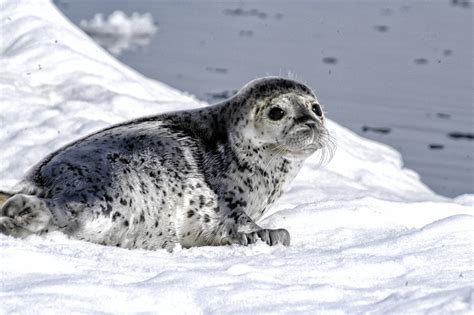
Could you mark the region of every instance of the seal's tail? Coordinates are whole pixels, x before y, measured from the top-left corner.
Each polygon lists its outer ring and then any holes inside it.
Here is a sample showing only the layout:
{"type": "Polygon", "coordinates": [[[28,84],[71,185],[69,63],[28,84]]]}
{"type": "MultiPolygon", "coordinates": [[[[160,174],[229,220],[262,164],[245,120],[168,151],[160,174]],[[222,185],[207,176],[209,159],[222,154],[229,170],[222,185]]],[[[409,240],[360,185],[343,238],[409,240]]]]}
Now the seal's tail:
{"type": "Polygon", "coordinates": [[[0,191],[0,210],[1,208],[6,201],[7,200],[14,195],[11,193],[6,192],[2,191],[0,191]]]}

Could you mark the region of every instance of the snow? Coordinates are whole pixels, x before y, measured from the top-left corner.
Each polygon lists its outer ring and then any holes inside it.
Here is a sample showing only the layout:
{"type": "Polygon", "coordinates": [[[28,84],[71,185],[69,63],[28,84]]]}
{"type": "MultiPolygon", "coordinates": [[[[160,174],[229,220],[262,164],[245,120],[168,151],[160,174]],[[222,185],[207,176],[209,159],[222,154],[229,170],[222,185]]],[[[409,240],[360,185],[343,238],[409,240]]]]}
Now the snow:
{"type": "MultiPolygon", "coordinates": [[[[327,166],[318,167],[318,156],[310,158],[288,191],[274,207],[272,214],[260,222],[261,226],[287,228],[292,236],[292,246],[269,247],[261,243],[250,246],[207,247],[187,249],[176,248],[174,252],[134,250],[107,247],[71,239],[59,233],[22,240],[0,235],[0,313],[62,314],[67,313],[298,313],[305,314],[318,312],[341,313],[468,313],[473,311],[473,216],[474,194],[451,199],[436,195],[420,181],[417,173],[403,168],[400,154],[389,147],[360,137],[334,122],[328,125],[337,136],[338,150],[335,157],[327,166]]],[[[3,2],[0,14],[0,126],[0,189],[9,190],[31,166],[45,155],[68,142],[95,130],[131,118],[165,111],[206,106],[192,97],[156,81],[150,80],[121,64],[60,14],[48,0],[22,1],[11,0],[3,2]]]]}
{"type": "Polygon", "coordinates": [[[98,13],[90,21],[82,20],[79,24],[81,29],[85,31],[89,35],[99,44],[115,55],[119,55],[123,50],[132,50],[138,47],[148,45],[151,39],[157,30],[151,14],[147,13],[142,14],[135,12],[129,17],[121,11],[114,11],[105,20],[102,14],[98,13]]]}

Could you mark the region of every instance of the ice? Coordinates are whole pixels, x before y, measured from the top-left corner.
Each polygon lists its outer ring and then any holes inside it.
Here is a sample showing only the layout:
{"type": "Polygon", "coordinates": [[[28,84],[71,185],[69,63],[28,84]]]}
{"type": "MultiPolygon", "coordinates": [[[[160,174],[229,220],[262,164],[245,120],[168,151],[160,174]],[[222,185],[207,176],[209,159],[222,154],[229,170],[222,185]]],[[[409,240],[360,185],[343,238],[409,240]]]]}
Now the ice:
{"type": "Polygon", "coordinates": [[[105,48],[115,55],[118,55],[125,50],[134,49],[141,46],[146,46],[150,41],[153,36],[158,29],[150,13],[146,13],[142,14],[135,12],[129,17],[121,11],[115,11],[106,18],[100,13],[96,14],[90,21],[84,20],[80,21],[80,28],[93,38],[97,43],[105,48]]]}
{"type": "MultiPolygon", "coordinates": [[[[291,247],[269,247],[261,242],[248,247],[235,246],[182,249],[178,247],[173,252],[133,250],[102,246],[68,238],[59,232],[40,237],[32,236],[25,240],[0,235],[0,313],[42,314],[95,313],[206,313],[215,314],[238,313],[413,313],[466,314],[473,311],[473,194],[451,199],[436,195],[420,181],[416,172],[404,169],[400,154],[389,147],[360,137],[334,122],[328,123],[338,140],[338,152],[328,165],[319,168],[318,156],[310,158],[288,191],[272,209],[272,214],[260,222],[261,226],[287,228],[293,237],[291,247]]],[[[55,149],[94,130],[125,120],[166,111],[206,106],[191,96],[146,78],[115,60],[68,20],[47,0],[23,1],[4,1],[0,13],[0,146],[0,189],[10,190],[30,166],[55,149]]]]}

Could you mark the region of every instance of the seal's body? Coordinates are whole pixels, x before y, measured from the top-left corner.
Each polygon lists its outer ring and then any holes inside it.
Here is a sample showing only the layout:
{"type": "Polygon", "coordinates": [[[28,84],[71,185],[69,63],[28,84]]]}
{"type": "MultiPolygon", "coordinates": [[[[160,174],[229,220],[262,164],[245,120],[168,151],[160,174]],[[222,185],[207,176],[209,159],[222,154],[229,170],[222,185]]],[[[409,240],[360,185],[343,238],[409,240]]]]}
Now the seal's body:
{"type": "Polygon", "coordinates": [[[66,146],[47,157],[31,170],[19,186],[18,192],[6,201],[0,212],[0,232],[15,236],[59,230],[73,237],[107,245],[143,249],[171,248],[178,243],[184,247],[210,245],[239,244],[247,245],[261,239],[271,245],[278,243],[289,245],[289,233],[283,229],[273,230],[263,229],[253,222],[260,218],[298,172],[304,159],[317,150],[331,144],[320,106],[310,89],[298,82],[280,78],[264,78],[250,82],[234,97],[217,105],[188,111],[173,112],[123,123],[95,133],[66,146]]]}

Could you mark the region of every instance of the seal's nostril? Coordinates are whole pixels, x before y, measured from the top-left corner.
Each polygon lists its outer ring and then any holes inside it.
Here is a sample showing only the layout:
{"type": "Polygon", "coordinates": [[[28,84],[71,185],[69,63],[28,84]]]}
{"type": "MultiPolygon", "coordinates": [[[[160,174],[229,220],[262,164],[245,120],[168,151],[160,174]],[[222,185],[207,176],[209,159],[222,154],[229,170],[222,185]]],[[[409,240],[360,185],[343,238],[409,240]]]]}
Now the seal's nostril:
{"type": "Polygon", "coordinates": [[[312,121],[309,121],[304,124],[306,125],[312,129],[315,129],[316,127],[316,122],[312,121]]]}
{"type": "Polygon", "coordinates": [[[312,117],[308,115],[304,115],[299,117],[298,117],[294,119],[297,124],[314,124],[316,123],[313,117],[312,117]]]}

